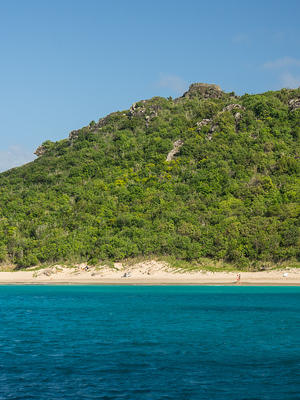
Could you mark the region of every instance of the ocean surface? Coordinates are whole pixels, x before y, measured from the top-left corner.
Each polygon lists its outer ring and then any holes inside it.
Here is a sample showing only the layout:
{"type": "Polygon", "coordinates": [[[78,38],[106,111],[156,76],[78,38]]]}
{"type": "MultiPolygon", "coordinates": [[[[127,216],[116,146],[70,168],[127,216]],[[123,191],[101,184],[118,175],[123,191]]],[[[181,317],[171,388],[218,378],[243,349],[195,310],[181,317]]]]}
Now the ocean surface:
{"type": "Polygon", "coordinates": [[[157,400],[170,399],[175,400],[212,399],[229,400],[300,399],[300,287],[190,287],[102,286],[0,286],[0,399],[79,400],[100,399],[157,400]]]}

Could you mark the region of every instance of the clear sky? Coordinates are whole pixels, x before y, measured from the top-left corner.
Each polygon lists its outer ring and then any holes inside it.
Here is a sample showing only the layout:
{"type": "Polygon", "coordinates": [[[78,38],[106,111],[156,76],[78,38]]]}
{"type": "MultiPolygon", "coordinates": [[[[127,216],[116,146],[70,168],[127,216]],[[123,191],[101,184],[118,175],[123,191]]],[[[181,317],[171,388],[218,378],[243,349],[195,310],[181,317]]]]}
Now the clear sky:
{"type": "Polygon", "coordinates": [[[47,139],[54,141],[66,138],[71,130],[79,128],[111,112],[129,108],[134,101],[149,98],[155,95],[177,97],[193,82],[217,83],[226,91],[234,91],[239,94],[260,92],[287,87],[299,87],[300,80],[300,0],[180,0],[133,0],[129,1],[113,0],[108,1],[94,0],[1,0],[0,5],[0,131],[1,138],[0,155],[0,171],[22,164],[34,158],[33,153],[37,146],[47,139]]]}

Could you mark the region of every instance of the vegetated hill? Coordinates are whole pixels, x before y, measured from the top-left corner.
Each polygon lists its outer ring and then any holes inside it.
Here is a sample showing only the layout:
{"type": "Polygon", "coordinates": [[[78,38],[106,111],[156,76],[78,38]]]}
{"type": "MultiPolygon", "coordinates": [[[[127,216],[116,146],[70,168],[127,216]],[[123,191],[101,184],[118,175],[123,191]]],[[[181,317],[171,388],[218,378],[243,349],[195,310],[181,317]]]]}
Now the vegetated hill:
{"type": "Polygon", "coordinates": [[[200,260],[204,257],[230,262],[241,267],[259,268],[266,262],[276,263],[297,258],[298,245],[299,177],[300,89],[275,91],[257,95],[236,96],[232,93],[225,93],[216,85],[193,84],[183,96],[177,99],[156,97],[135,103],[129,110],[113,113],[77,131],[71,132],[69,138],[55,143],[48,141],[37,149],[38,160],[0,174],[0,258],[2,263],[10,262],[20,266],[29,266],[40,263],[87,261],[96,264],[104,260],[119,260],[142,255],[146,257],[167,255],[186,260],[200,260]]]}

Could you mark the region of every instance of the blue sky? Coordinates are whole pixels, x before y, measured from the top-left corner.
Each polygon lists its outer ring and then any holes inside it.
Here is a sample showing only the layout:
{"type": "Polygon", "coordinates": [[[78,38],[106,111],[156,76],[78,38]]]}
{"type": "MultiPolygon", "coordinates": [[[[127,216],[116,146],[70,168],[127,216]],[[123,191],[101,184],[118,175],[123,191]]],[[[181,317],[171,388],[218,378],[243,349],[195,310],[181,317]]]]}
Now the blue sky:
{"type": "Polygon", "coordinates": [[[37,146],[47,139],[55,141],[66,138],[71,130],[79,128],[113,111],[127,109],[135,101],[156,95],[177,97],[193,82],[217,83],[226,91],[234,91],[239,94],[261,92],[287,87],[298,87],[300,83],[300,0],[265,0],[261,1],[213,0],[209,1],[193,0],[110,1],[92,0],[37,0],[2,0],[0,4],[0,131],[1,138],[0,155],[0,171],[28,162],[34,158],[33,153],[37,146]]]}

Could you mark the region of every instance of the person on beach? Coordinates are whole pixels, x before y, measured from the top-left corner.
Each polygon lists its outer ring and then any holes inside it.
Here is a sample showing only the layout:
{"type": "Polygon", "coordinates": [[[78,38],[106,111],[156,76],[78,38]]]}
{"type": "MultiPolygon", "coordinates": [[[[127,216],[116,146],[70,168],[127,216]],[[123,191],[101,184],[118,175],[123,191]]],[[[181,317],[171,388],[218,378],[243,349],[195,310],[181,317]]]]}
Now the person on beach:
{"type": "Polygon", "coordinates": [[[241,275],[239,272],[237,275],[236,284],[239,284],[241,279],[241,275]]]}

